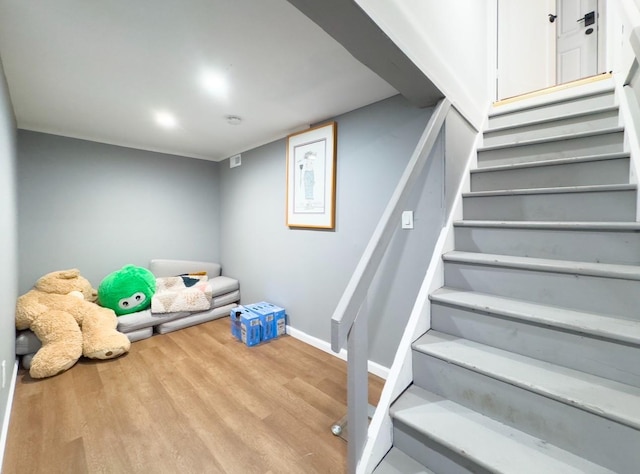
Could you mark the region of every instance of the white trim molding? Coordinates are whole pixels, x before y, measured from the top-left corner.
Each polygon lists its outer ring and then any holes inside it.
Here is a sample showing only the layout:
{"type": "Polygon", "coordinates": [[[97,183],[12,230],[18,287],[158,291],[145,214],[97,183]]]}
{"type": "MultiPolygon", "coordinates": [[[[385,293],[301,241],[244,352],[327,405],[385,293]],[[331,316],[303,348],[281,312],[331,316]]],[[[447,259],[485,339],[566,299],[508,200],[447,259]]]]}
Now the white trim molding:
{"type": "Polygon", "coordinates": [[[4,415],[2,428],[0,434],[0,473],[2,470],[4,456],[6,445],[11,412],[17,377],[17,374],[19,361],[17,359],[15,362],[10,386],[4,415]]]}
{"type": "MultiPolygon", "coordinates": [[[[288,325],[286,329],[287,334],[301,341],[341,359],[346,361],[348,352],[345,348],[341,349],[339,353],[336,353],[331,350],[331,344],[328,342],[305,333],[288,325]]],[[[369,360],[368,363],[368,372],[386,380],[390,369],[376,362],[369,360]]]]}

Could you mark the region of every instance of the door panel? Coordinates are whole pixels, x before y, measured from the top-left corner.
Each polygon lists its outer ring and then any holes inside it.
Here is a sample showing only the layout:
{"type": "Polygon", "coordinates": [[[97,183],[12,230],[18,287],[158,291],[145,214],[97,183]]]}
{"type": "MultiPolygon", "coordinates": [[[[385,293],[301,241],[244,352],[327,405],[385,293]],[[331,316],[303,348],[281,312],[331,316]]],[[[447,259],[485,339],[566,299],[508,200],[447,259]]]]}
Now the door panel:
{"type": "Polygon", "coordinates": [[[598,17],[597,0],[558,0],[557,39],[557,79],[558,83],[563,83],[594,75],[598,73],[598,17]],[[589,19],[585,20],[585,15],[594,11],[594,23],[589,25],[589,19]]]}
{"type": "Polygon", "coordinates": [[[558,83],[569,82],[569,81],[583,77],[581,74],[581,54],[579,50],[575,49],[562,53],[558,52],[558,73],[560,78],[572,78],[565,80],[559,80],[558,83]]]}

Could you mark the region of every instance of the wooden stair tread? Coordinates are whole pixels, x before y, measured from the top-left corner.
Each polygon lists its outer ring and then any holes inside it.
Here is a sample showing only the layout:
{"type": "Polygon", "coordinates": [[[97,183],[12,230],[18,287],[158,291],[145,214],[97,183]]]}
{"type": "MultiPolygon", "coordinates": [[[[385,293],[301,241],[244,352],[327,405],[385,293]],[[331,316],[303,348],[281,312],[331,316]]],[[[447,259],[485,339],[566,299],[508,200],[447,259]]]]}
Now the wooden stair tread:
{"type": "Polygon", "coordinates": [[[499,349],[465,339],[431,330],[418,339],[413,345],[414,350],[520,388],[636,429],[640,429],[640,388],[636,387],[499,349]]]}
{"type": "Polygon", "coordinates": [[[635,184],[615,184],[611,185],[594,185],[574,186],[558,187],[538,188],[516,189],[508,190],[476,191],[469,192],[461,194],[464,197],[478,197],[499,196],[522,195],[558,194],[580,193],[591,192],[633,191],[637,188],[635,184]]]}
{"type": "Polygon", "coordinates": [[[562,165],[585,163],[589,162],[600,161],[629,158],[630,152],[620,152],[618,153],[606,153],[595,155],[573,157],[553,159],[537,161],[514,163],[501,165],[495,165],[477,168],[470,170],[471,174],[479,174],[489,172],[504,171],[562,165]]]}
{"type": "Polygon", "coordinates": [[[560,114],[537,119],[519,122],[515,124],[506,125],[487,128],[483,133],[488,134],[510,130],[516,130],[520,128],[528,127],[537,125],[541,125],[549,123],[568,119],[584,117],[588,120],[588,116],[607,112],[616,111],[620,108],[616,105],[608,106],[594,108],[586,111],[582,111],[560,114]]]}
{"type": "Polygon", "coordinates": [[[596,130],[592,130],[584,132],[562,134],[549,137],[530,139],[500,144],[479,147],[477,151],[479,152],[495,150],[539,144],[574,139],[583,138],[622,132],[624,131],[624,127],[613,127],[596,130]]]}
{"type": "Polygon", "coordinates": [[[547,473],[551,474],[590,473],[608,473],[612,472],[537,438],[524,433],[416,386],[412,384],[391,408],[392,417],[442,444],[460,455],[470,459],[490,472],[532,474],[547,473]]]}
{"type": "Polygon", "coordinates": [[[507,221],[473,220],[463,220],[453,222],[455,227],[472,227],[495,228],[514,228],[537,229],[565,230],[588,231],[640,231],[640,222],[595,222],[586,221],[582,222],[562,221],[507,221]]]}
{"type": "Polygon", "coordinates": [[[640,322],[619,318],[615,316],[607,316],[529,302],[472,291],[444,287],[437,290],[429,296],[431,301],[455,306],[477,311],[486,312],[518,320],[569,331],[588,336],[608,339],[619,342],[623,342],[640,346],[640,322]]]}
{"type": "Polygon", "coordinates": [[[454,262],[522,269],[526,270],[561,273],[633,280],[640,280],[640,266],[572,261],[537,258],[503,255],[457,251],[452,251],[441,256],[445,262],[454,262]]]}
{"type": "Polygon", "coordinates": [[[494,103],[488,115],[491,118],[546,106],[575,101],[586,98],[598,95],[615,93],[615,84],[611,73],[604,73],[570,82],[557,85],[538,90],[532,91],[512,97],[502,99],[494,103]]]}

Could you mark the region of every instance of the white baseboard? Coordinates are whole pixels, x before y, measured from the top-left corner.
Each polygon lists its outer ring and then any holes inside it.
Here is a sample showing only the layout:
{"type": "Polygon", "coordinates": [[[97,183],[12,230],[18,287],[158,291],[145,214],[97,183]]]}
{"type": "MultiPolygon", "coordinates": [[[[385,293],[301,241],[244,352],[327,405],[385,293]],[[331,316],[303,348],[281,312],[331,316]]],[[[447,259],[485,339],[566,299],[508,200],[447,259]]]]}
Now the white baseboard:
{"type": "MultiPolygon", "coordinates": [[[[347,360],[347,350],[343,348],[339,353],[332,352],[330,343],[307,334],[290,326],[286,326],[286,333],[297,339],[343,360],[347,360]]],[[[389,368],[385,367],[380,364],[369,360],[368,363],[368,370],[369,372],[386,380],[389,373],[389,368]]]]}
{"type": "Polygon", "coordinates": [[[6,445],[7,438],[12,405],[16,383],[17,377],[18,364],[18,360],[16,360],[14,366],[12,377],[7,400],[7,403],[4,415],[2,427],[0,434],[0,473],[2,470],[3,462],[6,445]]]}

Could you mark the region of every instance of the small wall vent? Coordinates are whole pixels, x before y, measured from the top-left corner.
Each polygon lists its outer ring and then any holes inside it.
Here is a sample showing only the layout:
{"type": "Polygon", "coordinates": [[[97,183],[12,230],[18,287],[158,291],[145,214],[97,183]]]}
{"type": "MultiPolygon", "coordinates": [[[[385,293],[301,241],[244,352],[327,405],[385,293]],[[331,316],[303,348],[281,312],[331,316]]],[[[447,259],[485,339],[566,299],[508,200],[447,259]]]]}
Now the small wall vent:
{"type": "Polygon", "coordinates": [[[231,157],[230,158],[230,168],[232,168],[237,167],[241,165],[241,154],[238,154],[231,157]]]}

